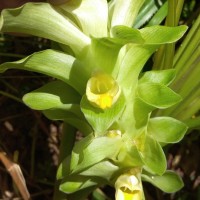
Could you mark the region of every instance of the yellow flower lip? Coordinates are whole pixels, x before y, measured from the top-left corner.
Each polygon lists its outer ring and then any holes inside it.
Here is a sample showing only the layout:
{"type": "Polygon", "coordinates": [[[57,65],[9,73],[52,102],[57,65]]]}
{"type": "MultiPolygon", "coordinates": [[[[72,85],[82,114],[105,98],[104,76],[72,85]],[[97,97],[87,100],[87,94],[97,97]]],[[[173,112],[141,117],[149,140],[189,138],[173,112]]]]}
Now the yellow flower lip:
{"type": "Polygon", "coordinates": [[[115,184],[116,192],[116,200],[142,200],[142,187],[140,178],[139,178],[137,173],[132,174],[131,171],[130,172],[123,174],[120,176],[118,178],[115,184]]]}
{"type": "Polygon", "coordinates": [[[86,94],[87,98],[90,102],[93,105],[104,110],[105,109],[110,108],[117,100],[120,94],[120,89],[117,83],[113,78],[113,77],[107,74],[101,73],[97,73],[89,79],[86,88],[86,94]]]}

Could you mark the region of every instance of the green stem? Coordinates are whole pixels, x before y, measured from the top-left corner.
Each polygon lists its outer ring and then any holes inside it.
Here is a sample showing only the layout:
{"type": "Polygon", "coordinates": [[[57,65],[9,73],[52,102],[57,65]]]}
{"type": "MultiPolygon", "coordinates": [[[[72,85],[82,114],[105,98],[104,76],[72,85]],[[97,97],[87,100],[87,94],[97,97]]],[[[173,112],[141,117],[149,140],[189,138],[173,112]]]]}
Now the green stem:
{"type": "MultiPolygon", "coordinates": [[[[76,133],[76,129],[73,127],[69,125],[65,122],[64,121],[63,127],[61,139],[60,150],[59,163],[61,163],[64,159],[65,158],[71,154],[75,141],[76,133]]],[[[59,190],[60,182],[62,181],[58,180],[57,180],[55,184],[54,193],[54,200],[62,200],[66,199],[66,194],[65,194],[59,190]]]]}
{"type": "Polygon", "coordinates": [[[165,2],[162,6],[155,14],[149,22],[147,26],[151,26],[160,24],[164,19],[166,17],[168,8],[168,2],[165,2]]]}
{"type": "Polygon", "coordinates": [[[181,55],[180,59],[174,64],[174,68],[178,69],[177,70],[177,79],[182,76],[190,70],[190,66],[185,66],[185,63],[189,60],[193,53],[194,53],[195,49],[197,49],[200,43],[200,25],[197,30],[194,34],[193,36],[194,36],[188,44],[189,45],[185,47],[184,51],[181,55]]]}
{"type": "Polygon", "coordinates": [[[189,91],[191,92],[184,98],[184,100],[177,105],[173,106],[173,107],[163,111],[159,110],[156,115],[168,115],[176,118],[180,120],[185,120],[188,118],[189,118],[199,110],[199,101],[200,89],[199,91],[200,84],[198,85],[189,91]]]}
{"type": "MultiPolygon", "coordinates": [[[[193,43],[194,37],[195,35],[199,36],[199,34],[197,34],[199,29],[200,21],[200,14],[194,23],[192,27],[188,33],[186,37],[178,50],[174,58],[174,66],[176,66],[179,61],[182,60],[183,55],[187,55],[187,53],[185,52],[188,47],[191,47],[189,48],[191,52],[191,50],[196,48],[196,44],[194,48],[193,44],[192,46],[191,43],[192,41],[193,43]]],[[[198,44],[199,39],[196,39],[194,43],[197,44],[196,43],[198,44]]]]}
{"type": "Polygon", "coordinates": [[[200,115],[199,117],[195,117],[187,120],[183,122],[190,128],[188,129],[197,129],[198,128],[199,130],[200,126],[200,115]]]}
{"type": "MultiPolygon", "coordinates": [[[[179,93],[183,98],[189,94],[191,90],[192,89],[197,86],[200,82],[200,80],[198,74],[200,74],[200,58],[199,58],[194,62],[192,63],[191,68],[191,72],[188,73],[187,76],[186,80],[184,81],[179,93]]],[[[200,55],[200,49],[199,47],[198,56],[200,55]]],[[[198,87],[197,90],[199,90],[198,87]]]]}
{"type": "Polygon", "coordinates": [[[165,51],[165,47],[163,44],[156,53],[155,52],[154,59],[153,70],[158,70],[162,69],[163,62],[164,52],[165,51]]]}
{"type": "Polygon", "coordinates": [[[19,98],[13,95],[3,91],[0,91],[0,94],[4,96],[8,97],[18,102],[23,103],[23,101],[19,98]]]}
{"type": "Polygon", "coordinates": [[[181,111],[177,116],[176,118],[180,120],[185,120],[189,119],[196,114],[197,110],[198,111],[200,107],[200,100],[198,98],[194,99],[193,101],[191,101],[189,106],[187,106],[185,110],[181,110],[181,111]]]}
{"type": "MultiPolygon", "coordinates": [[[[155,60],[154,64],[153,69],[168,69],[173,67],[173,63],[175,50],[175,43],[171,43],[173,44],[167,44],[160,48],[156,54],[155,55],[155,60]]],[[[179,20],[183,5],[184,1],[185,0],[168,0],[168,14],[166,20],[166,26],[170,26],[173,27],[178,25],[179,20]]]]}
{"type": "MultiPolygon", "coordinates": [[[[165,47],[165,56],[163,57],[164,61],[163,62],[162,69],[165,69],[172,68],[174,56],[175,48],[175,43],[171,43],[173,44],[166,44],[165,47]]],[[[176,26],[175,17],[176,19],[176,1],[172,0],[168,0],[168,14],[166,20],[166,26],[172,26],[172,27],[176,26]]]]}
{"type": "MultiPolygon", "coordinates": [[[[185,73],[177,72],[177,76],[175,80],[171,86],[176,92],[183,90],[184,86],[184,85],[189,84],[189,87],[193,87],[194,85],[194,79],[189,78],[191,77],[191,74],[194,74],[195,77],[193,78],[198,79],[198,83],[199,81],[199,77],[196,76],[198,69],[197,64],[198,66],[198,61],[200,53],[200,48],[198,47],[193,53],[190,58],[189,57],[186,63],[185,63],[183,71],[186,67],[188,69],[185,73]],[[188,83],[188,79],[191,79],[191,81],[189,82],[188,83]],[[182,74],[180,77],[180,73],[182,74]]],[[[190,91],[186,91],[184,88],[185,92],[189,92],[190,91]]],[[[184,93],[180,94],[183,95],[183,94],[184,93]]]]}
{"type": "Polygon", "coordinates": [[[23,58],[26,56],[21,54],[5,53],[2,53],[1,51],[0,56],[4,57],[8,57],[19,58],[23,58]]]}
{"type": "Polygon", "coordinates": [[[3,79],[5,77],[2,77],[2,81],[0,78],[0,82],[2,82],[6,87],[7,88],[8,88],[13,91],[13,92],[18,93],[18,90],[9,83],[7,82],[3,79]]]}
{"type": "Polygon", "coordinates": [[[30,170],[30,177],[32,178],[34,177],[35,167],[35,153],[36,149],[37,135],[38,132],[37,127],[38,129],[37,124],[35,124],[34,128],[33,126],[32,134],[32,138],[31,153],[31,157],[30,161],[31,165],[30,170]]]}
{"type": "Polygon", "coordinates": [[[63,127],[61,139],[60,150],[59,163],[62,162],[63,159],[70,155],[71,155],[72,150],[75,142],[76,133],[76,129],[65,122],[64,121],[63,127]]]}
{"type": "Polygon", "coordinates": [[[180,18],[182,11],[184,3],[185,0],[176,0],[177,3],[176,12],[175,24],[178,25],[179,23],[180,18]]]}
{"type": "Polygon", "coordinates": [[[177,76],[171,87],[173,89],[177,92],[183,97],[183,101],[176,105],[168,109],[164,110],[160,110],[154,114],[157,115],[167,115],[172,116],[179,119],[185,120],[189,118],[198,111],[200,107],[200,103],[198,99],[200,94],[200,88],[199,90],[200,83],[198,75],[200,72],[200,58],[199,60],[200,50],[199,46],[200,44],[200,14],[198,18],[184,40],[175,56],[174,63],[174,67],[177,71],[177,76]]]}

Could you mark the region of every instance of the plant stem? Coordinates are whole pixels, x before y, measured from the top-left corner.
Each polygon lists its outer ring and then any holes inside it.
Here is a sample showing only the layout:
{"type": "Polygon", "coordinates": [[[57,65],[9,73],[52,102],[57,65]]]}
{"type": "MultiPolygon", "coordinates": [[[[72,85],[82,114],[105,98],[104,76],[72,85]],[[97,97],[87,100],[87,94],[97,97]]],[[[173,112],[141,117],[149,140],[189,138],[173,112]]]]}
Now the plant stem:
{"type": "Polygon", "coordinates": [[[177,105],[174,106],[168,109],[161,111],[163,110],[159,110],[156,114],[157,115],[164,115],[171,116],[180,120],[186,120],[190,118],[199,110],[200,104],[199,95],[200,97],[200,92],[199,88],[200,86],[200,82],[199,85],[198,85],[192,89],[190,91],[186,97],[185,96],[184,100],[177,105]]]}
{"type": "MultiPolygon", "coordinates": [[[[195,31],[192,35],[191,42],[188,37],[184,40],[187,40],[183,42],[184,48],[182,45],[181,50],[182,51],[184,51],[180,54],[180,58],[178,59],[176,58],[174,66],[177,70],[177,80],[185,74],[190,70],[190,66],[189,65],[185,65],[186,63],[191,57],[194,53],[195,51],[195,49],[197,49],[200,43],[200,15],[199,16],[199,26],[197,27],[196,27],[195,31]],[[186,42],[188,44],[185,46],[186,42]]],[[[193,32],[192,28],[191,31],[193,32]]]]}
{"type": "Polygon", "coordinates": [[[181,66],[184,66],[180,64],[177,63],[179,62],[183,60],[184,60],[183,64],[187,59],[188,58],[184,56],[188,55],[189,56],[188,52],[193,52],[193,48],[194,50],[198,45],[199,40],[197,39],[200,37],[198,33],[199,28],[200,24],[200,14],[194,23],[180,47],[177,52],[174,59],[174,66],[176,66],[176,68],[180,70],[181,66]],[[179,69],[178,67],[179,65],[179,69]]]}
{"type": "MultiPolygon", "coordinates": [[[[167,44],[165,45],[164,56],[163,58],[164,60],[162,64],[162,69],[172,68],[174,56],[175,48],[175,44],[173,43],[171,44],[167,44]]],[[[172,27],[176,26],[176,1],[172,0],[168,0],[168,14],[166,20],[166,26],[172,26],[172,27]]]]}
{"type": "Polygon", "coordinates": [[[177,71],[177,76],[174,82],[172,83],[171,88],[177,92],[183,97],[183,101],[179,103],[179,104],[165,110],[158,110],[154,115],[168,115],[176,118],[180,120],[185,120],[189,119],[199,110],[200,106],[200,102],[199,98],[200,92],[200,83],[198,75],[200,72],[200,34],[200,14],[199,16],[193,25],[177,52],[174,59],[174,67],[177,71]]]}
{"type": "MultiPolygon", "coordinates": [[[[175,50],[175,43],[171,43],[173,44],[167,44],[161,47],[155,55],[155,60],[154,64],[153,69],[168,69],[173,67],[173,63],[175,50]]],[[[169,26],[173,27],[178,25],[179,20],[183,5],[184,1],[185,0],[168,0],[168,13],[165,24],[167,25],[165,26],[169,26]]]]}
{"type": "Polygon", "coordinates": [[[199,130],[200,126],[200,117],[196,117],[192,118],[188,120],[184,121],[184,122],[189,128],[190,129],[197,129],[198,128],[199,130]]]}
{"type": "MultiPolygon", "coordinates": [[[[64,159],[65,158],[71,154],[75,141],[76,133],[76,129],[73,127],[69,125],[65,122],[64,121],[63,127],[61,139],[60,150],[59,163],[61,163],[64,159]]],[[[59,190],[60,182],[60,180],[56,180],[55,184],[54,193],[54,200],[62,200],[66,199],[66,194],[65,194],[59,190]]]]}
{"type": "Polygon", "coordinates": [[[19,98],[9,93],[2,91],[0,91],[0,94],[7,97],[12,99],[18,102],[23,103],[23,101],[19,98]]]}
{"type": "Polygon", "coordinates": [[[155,14],[150,21],[149,21],[147,26],[151,26],[160,24],[164,19],[166,17],[168,8],[168,2],[165,2],[162,6],[155,14]]]}
{"type": "Polygon", "coordinates": [[[1,51],[0,56],[4,57],[8,57],[19,58],[23,58],[26,56],[21,54],[5,53],[2,53],[1,51]]]}

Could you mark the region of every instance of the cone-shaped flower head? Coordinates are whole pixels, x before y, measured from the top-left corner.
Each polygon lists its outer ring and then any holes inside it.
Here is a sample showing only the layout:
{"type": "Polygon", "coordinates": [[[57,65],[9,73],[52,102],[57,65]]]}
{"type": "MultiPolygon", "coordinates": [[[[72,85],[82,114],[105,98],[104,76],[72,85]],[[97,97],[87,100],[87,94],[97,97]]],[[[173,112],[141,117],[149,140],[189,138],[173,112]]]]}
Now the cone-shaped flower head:
{"type": "Polygon", "coordinates": [[[91,104],[102,109],[110,108],[117,100],[120,94],[120,89],[117,82],[109,75],[101,73],[97,73],[89,79],[87,84],[86,91],[86,95],[91,104]]]}
{"type": "Polygon", "coordinates": [[[123,175],[119,176],[115,184],[116,192],[116,200],[142,200],[142,188],[141,181],[138,175],[138,174],[130,172],[129,173],[121,174],[123,175]]]}

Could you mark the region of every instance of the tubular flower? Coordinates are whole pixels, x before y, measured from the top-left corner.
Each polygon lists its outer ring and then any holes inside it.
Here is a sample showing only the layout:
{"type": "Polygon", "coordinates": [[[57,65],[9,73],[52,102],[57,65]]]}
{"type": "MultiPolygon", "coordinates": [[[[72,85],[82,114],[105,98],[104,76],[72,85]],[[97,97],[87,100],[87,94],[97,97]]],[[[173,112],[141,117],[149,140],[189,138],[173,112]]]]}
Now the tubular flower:
{"type": "Polygon", "coordinates": [[[116,200],[142,200],[142,187],[140,178],[137,177],[139,176],[135,174],[135,175],[130,172],[131,173],[126,173],[119,176],[115,184],[116,192],[116,200]]]}
{"type": "Polygon", "coordinates": [[[86,95],[91,104],[104,110],[104,109],[109,108],[116,102],[120,94],[120,89],[116,81],[109,75],[101,73],[98,73],[89,79],[86,88],[86,95]]]}

